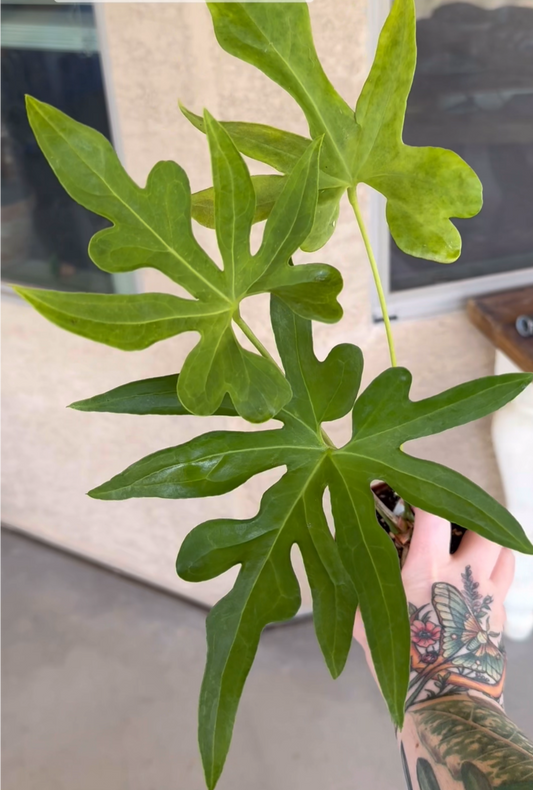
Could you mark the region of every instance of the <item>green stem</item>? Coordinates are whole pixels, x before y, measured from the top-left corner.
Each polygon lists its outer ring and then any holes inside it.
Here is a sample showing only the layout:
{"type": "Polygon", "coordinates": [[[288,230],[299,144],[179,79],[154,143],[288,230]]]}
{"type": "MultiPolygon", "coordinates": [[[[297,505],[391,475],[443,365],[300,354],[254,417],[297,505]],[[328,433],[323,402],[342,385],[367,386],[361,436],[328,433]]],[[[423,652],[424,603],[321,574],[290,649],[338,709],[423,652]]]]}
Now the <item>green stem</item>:
{"type": "Polygon", "coordinates": [[[276,361],[257,337],[238,312],[233,316],[233,320],[263,357],[267,359],[275,365],[280,371],[281,369],[276,361]]]}
{"type": "Polygon", "coordinates": [[[377,264],[373,252],[368,235],[360,210],[355,187],[348,188],[348,197],[356,218],[364,243],[372,271],[373,276],[378,295],[386,332],[389,351],[392,366],[396,368],[397,362],[391,325],[388,313],[385,296],[377,264]]]}
{"type": "MultiPolygon", "coordinates": [[[[269,360],[285,375],[278,364],[265,347],[259,340],[250,328],[242,318],[238,311],[233,317],[234,322],[238,326],[263,357],[269,360]]],[[[334,449],[335,445],[328,435],[322,427],[320,429],[320,433],[323,440],[330,448],[334,449]]]]}

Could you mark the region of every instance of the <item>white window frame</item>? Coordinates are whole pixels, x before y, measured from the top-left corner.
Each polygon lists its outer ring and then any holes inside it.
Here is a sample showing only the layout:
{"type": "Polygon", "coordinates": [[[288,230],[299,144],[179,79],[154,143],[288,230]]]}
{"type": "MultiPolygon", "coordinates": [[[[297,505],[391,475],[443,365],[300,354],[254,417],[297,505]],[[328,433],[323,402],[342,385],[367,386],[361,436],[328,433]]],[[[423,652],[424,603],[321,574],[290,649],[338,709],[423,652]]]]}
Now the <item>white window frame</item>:
{"type": "MultiPolygon", "coordinates": [[[[101,66],[105,101],[107,107],[108,117],[113,145],[121,162],[124,164],[123,138],[121,133],[120,122],[112,73],[112,69],[108,43],[104,7],[96,1],[93,6],[97,40],[101,66]]],[[[142,291],[142,279],[137,272],[128,272],[124,273],[111,273],[114,293],[121,294],[138,293],[142,291]]],[[[13,289],[11,284],[7,282],[2,282],[0,290],[2,297],[24,302],[13,289]]]]}
{"type": "MultiPolygon", "coordinates": [[[[491,275],[481,276],[428,286],[392,292],[390,286],[390,236],[385,214],[386,201],[382,195],[367,187],[370,193],[369,207],[370,215],[369,232],[386,296],[390,318],[403,319],[428,317],[464,308],[468,299],[474,296],[533,285],[533,267],[491,275]]],[[[390,8],[391,0],[371,0],[368,5],[369,54],[369,64],[372,63],[380,31],[390,8]]],[[[381,312],[375,288],[372,288],[372,315],[375,320],[382,320],[381,312]]],[[[444,265],[428,263],[428,265],[444,265]]]]}

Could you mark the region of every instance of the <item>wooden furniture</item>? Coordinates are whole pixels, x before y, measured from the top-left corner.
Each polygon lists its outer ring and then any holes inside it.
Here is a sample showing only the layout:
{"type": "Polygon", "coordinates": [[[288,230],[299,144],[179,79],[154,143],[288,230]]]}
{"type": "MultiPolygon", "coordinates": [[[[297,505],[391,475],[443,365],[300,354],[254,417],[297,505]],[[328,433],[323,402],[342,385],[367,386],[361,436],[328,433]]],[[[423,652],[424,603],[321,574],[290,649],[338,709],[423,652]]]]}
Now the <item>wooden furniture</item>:
{"type": "Polygon", "coordinates": [[[475,326],[482,331],[495,346],[514,362],[517,367],[526,372],[533,372],[533,337],[525,338],[520,336],[515,327],[516,319],[521,315],[533,316],[533,286],[471,299],[468,303],[468,315],[475,326]]]}

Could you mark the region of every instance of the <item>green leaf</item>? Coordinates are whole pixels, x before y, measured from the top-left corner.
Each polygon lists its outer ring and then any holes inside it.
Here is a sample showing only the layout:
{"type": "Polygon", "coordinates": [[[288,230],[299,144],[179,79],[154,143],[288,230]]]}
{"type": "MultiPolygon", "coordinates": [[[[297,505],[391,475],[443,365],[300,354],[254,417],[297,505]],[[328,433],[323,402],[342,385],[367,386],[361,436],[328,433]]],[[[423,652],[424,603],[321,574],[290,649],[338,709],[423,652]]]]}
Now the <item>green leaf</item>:
{"type": "Polygon", "coordinates": [[[275,416],[284,426],[279,430],[244,433],[228,431],[213,433],[151,455],[90,493],[98,498],[213,496],[231,490],[265,469],[286,467],[285,475],[264,495],[258,515],[244,522],[222,519],[200,525],[185,540],[176,563],[181,576],[190,582],[211,578],[238,564],[241,568],[234,590],[215,607],[208,619],[208,660],[200,708],[200,741],[209,787],[215,784],[225,760],[240,695],[257,648],[261,630],[267,623],[289,618],[299,607],[299,593],[290,561],[291,546],[298,544],[311,586],[317,637],[332,675],[337,676],[345,664],[358,599],[379,681],[393,720],[401,727],[409,672],[409,615],[394,545],[377,521],[370,486],[375,479],[384,479],[411,502],[422,501],[429,512],[471,514],[471,528],[511,547],[533,552],[533,548],[512,516],[465,478],[455,487],[442,485],[443,476],[457,473],[408,455],[400,448],[406,441],[453,427],[485,415],[509,401],[530,382],[531,376],[516,374],[482,379],[415,403],[409,399],[410,373],[398,368],[384,372],[357,398],[363,366],[360,350],[346,343],[334,348],[323,362],[314,356],[311,323],[294,313],[279,297],[271,296],[271,317],[280,356],[292,391],[292,399],[275,416]],[[339,450],[323,435],[322,423],[341,418],[352,410],[353,438],[339,450]],[[322,505],[325,488],[330,489],[336,536],[329,531],[322,505]]]}
{"type": "MultiPolygon", "coordinates": [[[[309,138],[283,131],[267,125],[242,122],[221,122],[222,126],[228,133],[238,150],[243,154],[251,158],[265,163],[284,174],[291,172],[293,168],[312,142],[309,138]]],[[[206,128],[203,117],[190,111],[180,102],[180,110],[193,126],[205,134],[206,128]]]]}
{"type": "Polygon", "coordinates": [[[533,745],[498,706],[481,698],[463,696],[437,700],[411,709],[410,713],[414,718],[422,742],[438,762],[446,766],[454,779],[461,780],[461,766],[465,761],[474,764],[478,770],[484,774],[488,782],[497,787],[523,783],[525,790],[533,777],[533,745]]]}
{"type": "Polygon", "coordinates": [[[344,188],[336,189],[324,189],[319,191],[317,210],[313,227],[309,235],[301,246],[301,249],[306,252],[313,252],[323,247],[334,233],[340,210],[340,201],[344,192],[344,188]]]}
{"type": "Polygon", "coordinates": [[[533,380],[531,374],[512,374],[483,378],[448,390],[436,396],[415,402],[408,398],[412,377],[404,368],[390,368],[377,377],[358,400],[352,414],[353,438],[339,453],[340,465],[351,474],[360,472],[361,466],[370,465],[375,478],[384,480],[409,503],[453,521],[505,546],[528,553],[533,553],[533,548],[517,521],[510,513],[480,488],[458,473],[438,464],[411,457],[400,449],[404,442],[443,431],[489,414],[516,397],[533,380]]]}
{"type": "Polygon", "coordinates": [[[326,134],[321,168],[347,186],[351,183],[351,169],[348,164],[353,155],[354,141],[353,135],[354,127],[353,111],[331,85],[319,61],[313,42],[308,7],[303,3],[207,3],[213,19],[217,39],[222,48],[258,68],[287,91],[299,104],[305,113],[313,140],[326,134]]]}
{"type": "Polygon", "coordinates": [[[281,429],[256,433],[244,433],[225,431],[213,432],[196,437],[185,444],[155,452],[134,464],[88,494],[95,499],[118,500],[134,497],[187,498],[219,495],[234,489],[256,474],[284,463],[294,466],[320,455],[320,447],[317,441],[304,446],[292,432],[281,429]]]}
{"type": "Polygon", "coordinates": [[[440,790],[440,786],[429,761],[424,758],[419,758],[417,761],[417,777],[420,789],[421,790],[440,790]]]}
{"type": "Polygon", "coordinates": [[[342,309],[339,303],[330,297],[338,295],[342,289],[343,284],[341,276],[337,270],[325,264],[308,264],[296,266],[280,271],[270,271],[258,280],[250,291],[251,294],[255,293],[268,292],[281,298],[295,313],[304,318],[317,319],[327,323],[337,322],[342,316],[342,309]]]}
{"type": "MultiPolygon", "coordinates": [[[[142,415],[190,415],[177,396],[178,375],[170,375],[131,382],[91,398],[78,401],[70,404],[70,408],[87,412],[100,412],[142,415]]],[[[230,398],[226,395],[215,414],[225,416],[238,416],[230,398]]]]}
{"type": "MultiPolygon", "coordinates": [[[[286,182],[286,177],[275,175],[258,175],[251,178],[256,198],[255,212],[253,222],[257,223],[267,219],[286,182]]],[[[192,194],[192,217],[200,224],[211,229],[215,229],[214,188],[209,188],[192,194]]]]}
{"type": "Polygon", "coordinates": [[[374,501],[370,487],[371,481],[364,464],[354,468],[342,463],[342,457],[333,457],[328,475],[333,513],[336,527],[336,537],[342,560],[354,583],[358,594],[361,613],[374,666],[381,690],[394,722],[400,727],[403,722],[405,700],[409,679],[410,626],[406,599],[401,577],[397,552],[387,533],[377,525],[374,501]]]}
{"type": "Polygon", "coordinates": [[[271,304],[271,316],[277,345],[293,394],[292,400],[283,411],[284,419],[295,420],[319,433],[321,423],[339,419],[346,415],[353,406],[360,385],[363,367],[363,359],[360,349],[350,344],[341,344],[333,348],[324,361],[320,361],[314,356],[311,323],[300,318],[287,308],[281,300],[272,297],[271,304]]]}
{"type": "Polygon", "coordinates": [[[249,238],[256,210],[254,189],[247,167],[227,132],[207,113],[204,120],[211,153],[214,184],[214,223],[224,266],[221,270],[200,247],[192,234],[190,185],[183,170],[173,162],[159,162],[153,169],[143,190],[127,176],[109,142],[101,134],[76,122],[50,106],[27,97],[28,116],[38,142],[63,186],[77,202],[112,221],[115,225],[96,234],[90,244],[90,256],[104,271],[121,272],[146,266],[157,268],[189,292],[191,300],[165,294],[115,295],[57,293],[17,287],[18,292],[51,321],[82,336],[126,350],[136,350],[185,331],[197,331],[201,337],[184,364],[178,383],[178,396],[185,409],[201,416],[215,413],[227,394],[240,415],[253,422],[261,422],[275,415],[290,398],[290,388],[275,363],[241,347],[232,327],[242,299],[261,291],[257,283],[261,281],[307,317],[329,321],[338,320],[342,312],[336,298],[342,284],[339,273],[324,264],[292,267],[287,262],[313,229],[318,197],[318,166],[320,139],[310,144],[286,178],[269,215],[259,253],[251,256],[249,238]]]}
{"type": "MultiPolygon", "coordinates": [[[[324,246],[334,232],[339,212],[339,202],[345,189],[323,189],[319,191],[316,215],[314,225],[307,239],[300,245],[305,252],[312,252],[324,246]]],[[[251,177],[256,197],[256,206],[253,222],[257,223],[267,219],[286,182],[286,177],[274,175],[260,175],[251,177]]],[[[192,217],[201,224],[210,228],[215,228],[214,207],[214,191],[212,187],[192,194],[192,217]]]]}
{"type": "MultiPolygon", "coordinates": [[[[47,319],[58,326],[71,332],[122,350],[128,351],[144,349],[157,342],[185,331],[194,329],[199,318],[204,318],[207,309],[198,302],[162,293],[119,295],[62,292],[14,286],[14,290],[47,319]]],[[[214,306],[210,316],[215,323],[220,316],[220,312],[214,306]]]]}
{"type": "Polygon", "coordinates": [[[308,495],[320,470],[320,463],[307,465],[288,473],[264,495],[259,515],[245,522],[218,520],[204,523],[190,533],[182,544],[177,565],[180,576],[188,581],[200,581],[211,578],[239,563],[241,570],[233,590],[212,609],[207,619],[208,652],[207,663],[200,699],[199,741],[208,788],[214,787],[221,773],[229,746],[238,702],[257,649],[262,629],[269,623],[289,619],[295,615],[300,605],[300,590],[290,562],[290,549],[295,542],[299,545],[309,575],[317,617],[316,625],[320,640],[326,647],[326,658],[337,675],[344,665],[350,644],[356,605],[355,593],[339,559],[335,543],[321,514],[320,486],[313,497],[308,495]]]}
{"type": "Polygon", "coordinates": [[[482,207],[482,187],[473,170],[455,153],[443,149],[426,147],[418,148],[404,145],[402,137],[406,105],[416,67],[416,13],[414,0],[395,0],[380,37],[373,66],[357,104],[356,119],[359,128],[357,151],[357,181],[367,183],[387,198],[387,219],[392,236],[400,248],[408,254],[447,263],[457,260],[461,251],[461,237],[449,217],[467,218],[476,215],[482,207]]]}
{"type": "MultiPolygon", "coordinates": [[[[387,218],[392,236],[400,248],[409,254],[446,263],[458,259],[461,249],[461,238],[449,218],[475,216],[482,206],[482,187],[474,172],[458,155],[444,149],[409,147],[402,140],[406,105],[416,66],[416,17],[414,0],[395,0],[380,37],[374,63],[357,104],[355,116],[329,82],[318,60],[313,42],[307,4],[261,3],[208,3],[219,43],[227,52],[255,66],[280,85],[297,101],[306,116],[312,139],[325,135],[319,169],[342,183],[320,185],[331,189],[330,207],[332,212],[342,193],[335,194],[335,186],[354,187],[364,182],[387,197],[387,218]]],[[[245,145],[254,157],[273,164],[271,152],[262,147],[260,133],[240,122],[236,125],[237,147],[245,145]]],[[[268,133],[285,154],[296,145],[278,129],[268,133]]],[[[287,156],[273,165],[283,172],[289,172],[290,160],[287,156]]],[[[318,234],[307,249],[315,249],[328,238],[318,234]]]]}

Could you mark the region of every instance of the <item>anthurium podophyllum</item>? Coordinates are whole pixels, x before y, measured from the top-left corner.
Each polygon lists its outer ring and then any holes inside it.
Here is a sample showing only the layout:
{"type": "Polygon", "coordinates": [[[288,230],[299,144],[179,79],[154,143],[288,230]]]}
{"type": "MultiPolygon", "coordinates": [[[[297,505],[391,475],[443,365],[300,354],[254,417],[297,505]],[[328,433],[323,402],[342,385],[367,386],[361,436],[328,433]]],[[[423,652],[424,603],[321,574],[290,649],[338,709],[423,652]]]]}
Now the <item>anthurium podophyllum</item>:
{"type": "MultiPolygon", "coordinates": [[[[334,231],[340,199],[346,190],[365,182],[387,198],[387,218],[392,236],[400,248],[408,254],[445,263],[455,261],[461,253],[461,238],[450,217],[467,218],[479,213],[482,203],[482,187],[474,172],[456,153],[440,148],[407,146],[402,140],[406,104],[416,67],[416,16],[414,0],[395,0],[380,37],[374,62],[354,112],[330,83],[318,58],[313,42],[308,5],[304,3],[208,3],[218,42],[229,53],[255,66],[288,92],[303,110],[313,139],[325,136],[320,160],[319,205],[315,226],[302,248],[312,251],[324,245],[334,231]]],[[[260,124],[229,122],[224,125],[241,152],[271,166],[283,174],[289,173],[310,143],[309,139],[260,124]]],[[[256,219],[263,219],[282,184],[279,176],[260,176],[253,181],[262,210],[256,219]]],[[[213,221],[207,209],[209,193],[205,191],[193,199],[194,216],[209,227],[213,221]]],[[[205,130],[204,120],[182,107],[186,116],[198,129],[205,130]]]]}
{"type": "MultiPolygon", "coordinates": [[[[311,320],[335,322],[343,315],[336,298],[343,284],[337,270],[323,263],[291,265],[297,249],[318,250],[334,231],[340,198],[346,189],[363,235],[382,304],[382,289],[357,203],[356,185],[363,182],[385,194],[391,235],[405,252],[448,263],[460,254],[460,237],[449,218],[473,216],[481,207],[481,187],[473,171],[452,151],[404,146],[401,138],[406,102],[416,62],[414,0],[394,0],[371,71],[354,113],[328,82],[314,49],[306,3],[209,3],[218,40],[227,51],[255,65],[289,92],[305,112],[312,140],[259,124],[218,123],[207,113],[201,118],[183,109],[188,118],[208,135],[214,186],[192,196],[185,171],[174,162],[156,163],[143,189],[130,179],[106,139],[46,104],[28,98],[28,115],[37,140],[63,186],[76,201],[114,223],[92,239],[89,251],[94,262],[108,273],[155,267],[188,292],[190,299],[163,293],[122,295],[78,294],[18,288],[19,293],[50,321],[79,335],[125,350],[138,350],[187,330],[201,334],[180,373],[132,382],[72,405],[78,410],[146,415],[227,415],[257,423],[276,418],[272,430],[211,432],[145,457],[89,493],[102,501],[144,497],[184,498],[214,496],[231,491],[264,470],[283,467],[283,476],[265,493],[256,516],[243,522],[221,518],[197,526],[184,541],[177,560],[177,572],[188,581],[208,580],[239,564],[240,570],[233,590],[212,609],[207,619],[208,655],[200,702],[199,740],[208,787],[213,789],[224,766],[241,693],[265,625],[293,617],[300,604],[300,589],[291,562],[291,547],[299,546],[312,592],[315,629],[326,662],[334,678],[342,671],[349,652],[356,609],[360,607],[378,680],[395,724],[402,726],[409,673],[409,618],[395,546],[376,519],[371,482],[383,479],[407,502],[455,522],[507,547],[533,554],[533,548],[517,521],[483,490],[452,469],[408,455],[404,443],[479,419],[506,404],[533,380],[529,374],[494,376],[467,383],[421,401],[410,400],[411,374],[393,365],[360,392],[363,358],[359,348],[343,343],[320,362],[313,352],[311,320]],[[239,308],[246,296],[270,293],[271,322],[283,370],[242,319],[239,308]],[[193,236],[191,216],[216,230],[222,268],[206,254],[193,236]],[[344,447],[335,448],[322,425],[352,412],[353,436],[344,447]],[[239,152],[276,167],[283,175],[251,176],[239,152]],[[249,252],[252,223],[267,219],[258,253],[249,252]],[[334,533],[330,530],[322,504],[326,489],[331,497],[334,533]],[[251,352],[240,344],[233,326],[240,327],[259,353],[251,352]]],[[[392,360],[393,353],[387,315],[384,311],[392,360]]]]}
{"type": "MultiPolygon", "coordinates": [[[[396,549],[376,519],[370,484],[375,479],[383,479],[412,504],[442,515],[514,549],[528,551],[532,548],[517,521],[483,490],[453,470],[409,455],[400,448],[407,441],[443,431],[492,412],[516,396],[532,379],[526,373],[492,377],[465,384],[416,403],[408,399],[412,376],[403,368],[386,369],[357,399],[363,364],[360,349],[350,345],[336,346],[322,363],[313,354],[310,322],[297,316],[285,303],[272,296],[272,320],[278,349],[293,396],[277,416],[283,428],[259,432],[218,431],[152,454],[89,493],[95,498],[113,500],[141,497],[185,498],[217,495],[232,490],[266,469],[284,466],[288,471],[264,496],[257,516],[246,521],[219,519],[201,524],[187,536],[176,563],[180,576],[189,581],[206,581],[238,564],[242,567],[233,591],[214,607],[208,618],[208,660],[200,702],[200,743],[209,786],[213,786],[220,775],[229,745],[240,693],[257,649],[261,631],[267,624],[294,617],[300,605],[300,590],[289,558],[294,543],[301,551],[312,592],[317,636],[331,673],[336,677],[344,666],[349,649],[356,607],[359,600],[379,681],[394,720],[401,722],[409,674],[409,621],[396,549]],[[322,423],[338,419],[352,410],[353,437],[345,447],[337,449],[323,436],[322,423]],[[325,487],[330,490],[336,537],[331,536],[322,505],[325,487]]],[[[78,410],[135,413],[184,414],[183,404],[168,402],[168,393],[175,388],[175,376],[134,383],[74,405],[78,410]]],[[[223,413],[231,414],[231,403],[225,403],[223,413]]]]}
{"type": "Polygon", "coordinates": [[[222,271],[198,244],[192,232],[190,187],[185,171],[174,162],[160,162],[151,170],[145,189],[138,187],[125,172],[109,142],[100,134],[47,105],[28,97],[28,115],[37,140],[63,186],[79,203],[112,221],[115,225],[96,234],[90,242],[91,259],[106,272],[125,272],[148,266],[158,269],[191,294],[192,300],[161,293],[130,295],[77,294],[21,288],[16,290],[47,318],[62,327],[83,336],[125,350],[138,350],[184,331],[198,331],[202,337],[185,362],[179,382],[179,397],[189,410],[199,415],[211,415],[228,393],[241,416],[258,423],[273,416],[291,397],[290,388],[274,362],[242,347],[233,331],[234,322],[244,328],[238,307],[245,297],[264,292],[277,293],[301,315],[318,320],[337,321],[343,314],[336,297],[343,285],[338,270],[323,264],[289,265],[290,258],[311,230],[316,210],[320,140],[306,149],[277,198],[265,227],[261,248],[253,256],[250,251],[250,233],[255,210],[255,194],[246,165],[226,131],[207,112],[205,117],[210,147],[217,208],[215,214],[217,238],[223,263],[222,271]]]}

